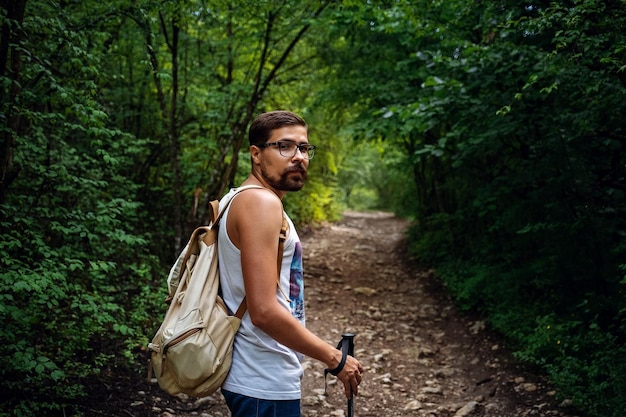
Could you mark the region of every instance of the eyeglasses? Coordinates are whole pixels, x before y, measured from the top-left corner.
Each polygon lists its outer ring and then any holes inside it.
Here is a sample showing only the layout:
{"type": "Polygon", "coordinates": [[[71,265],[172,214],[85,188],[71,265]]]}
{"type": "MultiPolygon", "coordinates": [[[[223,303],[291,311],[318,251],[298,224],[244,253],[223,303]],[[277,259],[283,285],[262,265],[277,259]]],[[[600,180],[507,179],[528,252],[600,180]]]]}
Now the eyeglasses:
{"type": "Polygon", "coordinates": [[[313,158],[315,154],[316,146],[308,144],[303,144],[297,145],[296,143],[289,141],[276,141],[278,142],[266,143],[257,146],[260,148],[265,148],[271,146],[276,146],[278,149],[281,156],[288,158],[293,158],[296,154],[299,149],[304,158],[309,160],[313,158]]]}

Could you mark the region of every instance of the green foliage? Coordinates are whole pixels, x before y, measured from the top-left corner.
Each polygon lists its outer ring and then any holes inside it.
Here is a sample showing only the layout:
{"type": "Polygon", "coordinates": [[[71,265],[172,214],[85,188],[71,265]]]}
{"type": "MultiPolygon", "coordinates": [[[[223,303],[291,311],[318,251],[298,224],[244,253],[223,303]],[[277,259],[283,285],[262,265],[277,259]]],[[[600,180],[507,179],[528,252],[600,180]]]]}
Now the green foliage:
{"type": "MultiPolygon", "coordinates": [[[[47,9],[46,4],[34,2],[23,23],[23,33],[30,35],[19,39],[21,51],[30,58],[24,61],[20,94],[2,102],[2,111],[20,122],[2,127],[3,144],[12,143],[12,165],[18,173],[0,206],[0,300],[0,319],[4,324],[0,337],[5,350],[0,369],[0,385],[4,394],[0,410],[18,415],[46,415],[74,409],[78,399],[85,395],[84,383],[100,376],[102,371],[128,366],[135,361],[137,349],[146,340],[143,336],[148,308],[139,304],[146,313],[133,313],[134,295],[144,291],[158,265],[146,249],[148,241],[138,230],[141,223],[140,204],[136,202],[137,186],[124,175],[133,169],[134,138],[109,125],[108,117],[96,100],[95,80],[99,77],[99,58],[86,51],[87,37],[74,27],[83,16],[47,9]],[[50,42],[39,41],[49,37],[50,42]]],[[[11,97],[5,88],[1,97],[11,97]]]]}
{"type": "Polygon", "coordinates": [[[591,417],[622,416],[626,402],[623,361],[626,332],[626,222],[625,74],[626,6],[621,1],[525,4],[506,0],[493,2],[430,1],[312,2],[150,2],[55,2],[29,0],[23,21],[1,8],[0,63],[0,162],[0,318],[5,324],[0,339],[5,347],[0,374],[3,397],[0,414],[44,415],[76,408],[87,380],[113,371],[128,372],[162,316],[165,272],[188,229],[201,221],[205,202],[244,179],[249,170],[244,133],[252,117],[264,110],[288,108],[303,114],[310,125],[310,141],[319,146],[306,188],[285,198],[285,206],[299,225],[336,220],[344,208],[391,210],[415,220],[410,233],[413,254],[434,267],[463,308],[480,310],[508,338],[520,359],[550,374],[561,398],[569,397],[591,417]]]}
{"type": "MultiPolygon", "coordinates": [[[[145,322],[128,317],[125,307],[131,307],[133,292],[138,292],[151,276],[150,257],[140,249],[146,245],[146,239],[132,233],[129,228],[137,224],[137,204],[126,200],[131,194],[114,198],[124,187],[129,194],[134,186],[120,177],[103,179],[107,161],[96,158],[104,149],[95,147],[91,154],[83,151],[82,158],[74,158],[76,151],[60,133],[56,141],[63,144],[63,153],[50,152],[47,158],[38,158],[35,153],[16,152],[16,160],[28,160],[13,187],[13,192],[1,207],[2,217],[0,255],[3,273],[0,277],[0,296],[3,300],[0,317],[5,324],[1,337],[5,349],[4,362],[1,371],[3,390],[6,394],[3,406],[41,413],[43,409],[60,407],[83,394],[81,379],[97,377],[103,369],[124,366],[134,358],[129,349],[135,349],[145,322]],[[126,350],[118,350],[117,344],[126,340],[126,350]],[[37,199],[32,198],[32,187],[40,190],[37,199]],[[149,262],[141,267],[137,262],[149,262]]],[[[112,154],[121,161],[124,156],[112,154]]],[[[18,150],[30,148],[18,146],[18,150]]]]}
{"type": "MultiPolygon", "coordinates": [[[[251,119],[264,107],[302,109],[310,87],[303,82],[311,72],[295,71],[312,56],[303,36],[318,25],[317,19],[328,3],[315,2],[306,7],[293,2],[278,6],[271,2],[171,2],[164,4],[147,1],[77,2],[63,3],[29,0],[23,20],[5,21],[8,10],[1,6],[2,26],[0,60],[6,66],[0,69],[0,259],[0,319],[7,323],[0,335],[5,348],[0,375],[3,399],[0,403],[0,414],[37,415],[80,413],[81,396],[86,395],[85,385],[117,373],[136,372],[137,361],[164,312],[165,266],[172,263],[179,239],[200,220],[205,201],[214,198],[246,168],[245,130],[251,119]],[[197,195],[197,214],[192,210],[197,195]]],[[[338,219],[341,206],[335,179],[337,171],[332,154],[321,152],[316,158],[306,190],[286,203],[300,224],[338,219]]]]}
{"type": "MultiPolygon", "coordinates": [[[[567,393],[578,407],[589,411],[590,415],[619,415],[625,411],[624,404],[621,396],[626,386],[626,367],[622,359],[626,349],[619,339],[602,329],[597,320],[586,322],[571,320],[565,320],[554,315],[537,317],[537,327],[523,338],[523,347],[516,353],[520,359],[544,368],[557,386],[568,387],[567,393]]],[[[561,392],[560,396],[563,400],[565,393],[561,392]]]]}
{"type": "MultiPolygon", "coordinates": [[[[433,265],[461,306],[485,312],[494,327],[508,337],[521,358],[551,374],[561,396],[575,399],[577,407],[593,416],[621,416],[626,404],[620,368],[614,372],[606,365],[623,354],[625,293],[620,270],[626,256],[623,237],[626,233],[626,155],[624,123],[626,87],[624,64],[626,8],[623,2],[588,2],[521,5],[515,2],[378,2],[347,5],[350,30],[331,44],[324,54],[338,81],[326,93],[331,100],[342,102],[357,114],[350,128],[371,146],[381,139],[406,152],[415,188],[415,222],[410,232],[413,253],[426,263],[433,265]],[[564,330],[559,349],[534,328],[548,316],[554,326],[564,330]]],[[[403,194],[399,186],[390,193],[403,194]]]]}
{"type": "Polygon", "coordinates": [[[415,191],[408,168],[407,159],[402,150],[395,145],[380,141],[363,142],[350,139],[345,140],[349,143],[345,147],[345,155],[343,155],[341,169],[338,176],[340,186],[343,191],[346,206],[355,210],[366,210],[379,209],[393,211],[400,215],[409,216],[415,212],[415,191]]]}

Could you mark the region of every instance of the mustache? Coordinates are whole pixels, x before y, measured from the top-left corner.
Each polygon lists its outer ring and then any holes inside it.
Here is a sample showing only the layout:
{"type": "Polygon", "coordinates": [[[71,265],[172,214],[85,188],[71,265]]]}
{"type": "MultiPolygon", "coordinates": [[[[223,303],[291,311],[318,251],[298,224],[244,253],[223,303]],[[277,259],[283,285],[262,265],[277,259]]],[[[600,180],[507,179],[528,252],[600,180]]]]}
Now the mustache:
{"type": "Polygon", "coordinates": [[[298,164],[298,165],[293,166],[286,169],[285,172],[285,173],[296,172],[300,173],[305,174],[307,173],[307,169],[302,165],[298,164]]]}

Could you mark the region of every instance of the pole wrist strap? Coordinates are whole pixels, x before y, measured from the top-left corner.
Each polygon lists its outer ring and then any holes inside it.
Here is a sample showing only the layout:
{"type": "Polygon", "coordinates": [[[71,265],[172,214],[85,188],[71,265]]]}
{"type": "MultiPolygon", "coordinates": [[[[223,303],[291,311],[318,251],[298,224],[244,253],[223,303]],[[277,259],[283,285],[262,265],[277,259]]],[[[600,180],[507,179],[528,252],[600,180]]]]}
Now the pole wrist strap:
{"type": "Polygon", "coordinates": [[[337,349],[342,351],[342,357],[340,362],[336,368],[332,369],[326,368],[324,371],[324,386],[325,390],[324,393],[326,396],[326,389],[327,385],[326,382],[326,378],[329,373],[334,376],[337,376],[344,368],[348,353],[349,343],[344,343],[344,339],[342,339],[337,346],[337,349]]]}

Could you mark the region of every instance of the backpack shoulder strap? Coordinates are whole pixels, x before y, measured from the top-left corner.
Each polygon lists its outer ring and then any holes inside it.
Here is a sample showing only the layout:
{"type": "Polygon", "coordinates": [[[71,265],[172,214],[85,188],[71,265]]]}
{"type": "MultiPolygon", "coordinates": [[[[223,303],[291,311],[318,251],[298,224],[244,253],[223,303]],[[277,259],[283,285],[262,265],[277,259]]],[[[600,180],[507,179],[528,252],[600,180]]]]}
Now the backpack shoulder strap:
{"type": "Polygon", "coordinates": [[[219,200],[214,200],[209,203],[209,210],[210,218],[209,216],[210,223],[208,224],[215,224],[217,220],[219,213],[219,200]]]}
{"type": "Polygon", "coordinates": [[[278,264],[277,272],[278,270],[277,283],[278,287],[282,295],[288,303],[290,300],[288,296],[282,288],[280,281],[280,274],[282,267],[282,262],[284,246],[285,240],[286,242],[287,233],[289,226],[285,215],[283,212],[282,220],[282,224],[279,236],[278,259],[278,264]]]}

